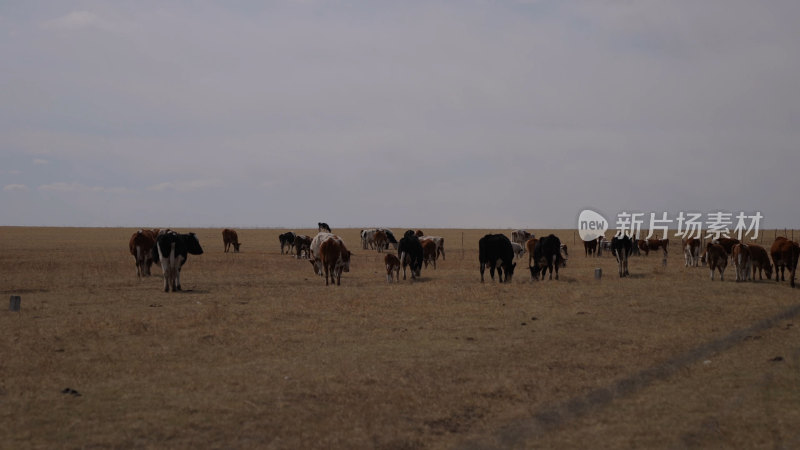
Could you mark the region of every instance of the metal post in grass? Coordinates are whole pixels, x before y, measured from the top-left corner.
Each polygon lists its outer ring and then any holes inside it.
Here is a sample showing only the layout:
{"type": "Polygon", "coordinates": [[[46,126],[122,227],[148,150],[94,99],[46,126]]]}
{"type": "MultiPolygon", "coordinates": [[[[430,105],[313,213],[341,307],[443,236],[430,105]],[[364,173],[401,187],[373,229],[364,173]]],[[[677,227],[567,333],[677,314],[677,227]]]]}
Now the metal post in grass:
{"type": "Polygon", "coordinates": [[[594,275],[595,279],[601,279],[602,275],[602,268],[595,268],[594,275]]]}
{"type": "Polygon", "coordinates": [[[17,312],[20,311],[21,300],[21,296],[15,296],[11,295],[10,300],[9,310],[17,312]]]}

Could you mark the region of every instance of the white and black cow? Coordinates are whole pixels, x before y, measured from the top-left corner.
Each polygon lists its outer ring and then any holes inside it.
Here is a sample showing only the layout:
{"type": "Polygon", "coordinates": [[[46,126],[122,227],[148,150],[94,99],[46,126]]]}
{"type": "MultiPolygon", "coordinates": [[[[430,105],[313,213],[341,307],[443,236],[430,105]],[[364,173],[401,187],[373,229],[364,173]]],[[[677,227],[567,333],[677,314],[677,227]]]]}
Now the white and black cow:
{"type": "Polygon", "coordinates": [[[618,263],[619,277],[629,276],[628,265],[629,256],[631,255],[635,246],[633,241],[629,236],[625,235],[620,236],[616,235],[612,238],[611,245],[611,250],[613,255],[615,256],[618,263]]]}
{"type": "Polygon", "coordinates": [[[281,254],[284,254],[284,247],[288,248],[287,249],[287,253],[291,253],[296,235],[294,232],[290,231],[279,235],[279,239],[281,248],[281,254]]]}
{"type": "Polygon", "coordinates": [[[332,232],[331,229],[328,224],[323,222],[319,222],[318,225],[318,232],[325,232],[330,233],[332,232]]]}
{"type": "Polygon", "coordinates": [[[514,252],[510,241],[504,234],[488,234],[479,240],[479,255],[481,282],[484,282],[484,270],[488,266],[491,279],[494,279],[494,272],[496,268],[498,272],[498,281],[503,282],[510,282],[512,278],[516,262],[514,262],[514,252]]]}
{"type": "Polygon", "coordinates": [[[552,234],[538,239],[534,247],[533,260],[533,266],[528,266],[533,279],[537,280],[540,272],[543,280],[549,269],[549,279],[553,280],[553,272],[555,272],[555,279],[558,280],[558,273],[559,267],[564,267],[566,264],[566,248],[562,245],[560,239],[552,234]]]}
{"type": "Polygon", "coordinates": [[[172,231],[169,231],[159,234],[153,249],[153,258],[155,262],[160,262],[162,267],[164,278],[164,292],[175,291],[181,291],[180,276],[181,268],[188,258],[188,254],[198,255],[203,254],[203,250],[200,245],[199,241],[194,233],[182,234],[172,231]]]}
{"type": "Polygon", "coordinates": [[[400,240],[398,244],[398,256],[401,262],[404,276],[403,279],[406,280],[406,266],[410,267],[411,274],[411,278],[414,279],[420,276],[421,270],[423,263],[423,249],[418,237],[415,234],[413,230],[407,230],[404,235],[400,240]]]}

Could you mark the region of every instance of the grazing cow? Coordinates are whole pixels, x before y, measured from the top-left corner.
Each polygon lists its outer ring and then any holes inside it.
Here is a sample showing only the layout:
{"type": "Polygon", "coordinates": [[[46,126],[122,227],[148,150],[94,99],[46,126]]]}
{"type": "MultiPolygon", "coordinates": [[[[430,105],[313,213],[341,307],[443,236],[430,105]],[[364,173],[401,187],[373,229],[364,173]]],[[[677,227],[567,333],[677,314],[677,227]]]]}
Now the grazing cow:
{"type": "Polygon", "coordinates": [[[634,244],[633,240],[628,236],[623,234],[624,235],[615,235],[611,241],[611,251],[617,260],[619,277],[621,278],[630,275],[628,267],[629,256],[633,253],[634,244]]]}
{"type": "Polygon", "coordinates": [[[330,233],[332,232],[331,229],[328,224],[323,222],[319,222],[318,225],[318,232],[325,232],[330,233]]]}
{"type": "Polygon", "coordinates": [[[525,242],[534,237],[534,235],[530,233],[525,230],[513,230],[511,234],[512,235],[511,242],[513,243],[517,243],[522,246],[524,246],[525,242]]]}
{"type": "Polygon", "coordinates": [[[525,249],[529,256],[529,261],[528,263],[529,267],[532,267],[533,257],[534,259],[534,253],[535,247],[538,242],[538,238],[531,238],[525,242],[525,249]]]}
{"type": "Polygon", "coordinates": [[[392,245],[395,250],[396,250],[398,246],[398,242],[394,235],[392,231],[388,229],[381,229],[386,233],[387,239],[387,247],[388,249],[388,245],[392,245]]]}
{"type": "Polygon", "coordinates": [[[374,242],[378,253],[381,253],[388,245],[388,239],[386,233],[382,230],[377,230],[374,234],[374,242]]]}
{"type": "Polygon", "coordinates": [[[401,265],[399,258],[393,254],[387,253],[384,258],[387,276],[387,282],[391,283],[393,279],[393,275],[398,283],[400,279],[399,276],[399,272],[401,265]]]}
{"type": "Polygon", "coordinates": [[[565,257],[566,253],[566,246],[562,245],[559,238],[551,233],[550,235],[540,238],[534,247],[533,256],[533,261],[534,265],[529,267],[530,272],[533,279],[537,279],[540,272],[542,281],[549,270],[549,279],[553,280],[553,274],[555,271],[555,279],[558,280],[558,273],[559,267],[565,267],[567,258],[565,257]]]}
{"type": "Polygon", "coordinates": [[[748,245],[750,252],[750,258],[752,265],[752,279],[755,280],[755,275],[758,270],[759,280],[763,280],[763,273],[766,272],[767,279],[771,279],[772,273],[772,264],[770,261],[769,255],[765,248],[759,245],[750,243],[748,245]]]}
{"type": "Polygon", "coordinates": [[[310,259],[310,248],[312,240],[313,239],[306,235],[296,235],[294,239],[294,246],[296,250],[296,255],[294,256],[298,259],[302,258],[306,259],[310,259]]]}
{"type": "Polygon", "coordinates": [[[334,284],[334,276],[336,285],[340,285],[341,276],[342,272],[349,272],[349,267],[351,254],[340,239],[327,239],[320,244],[320,251],[321,263],[324,273],[326,285],[330,285],[328,280],[330,277],[330,284],[334,284]]]}
{"type": "Polygon", "coordinates": [[[649,239],[647,242],[648,253],[650,250],[654,251],[660,248],[663,250],[664,257],[667,257],[668,251],[669,239],[649,239]]]}
{"type": "Polygon", "coordinates": [[[189,254],[199,255],[204,253],[200,245],[199,241],[194,233],[180,234],[169,230],[160,232],[152,252],[155,260],[160,262],[162,267],[164,278],[164,292],[175,291],[181,291],[180,275],[181,269],[189,254]]]}
{"type": "Polygon", "coordinates": [[[710,270],[711,280],[714,281],[714,272],[716,268],[720,273],[720,280],[724,282],[724,272],[727,266],[728,256],[723,246],[710,241],[706,247],[706,261],[710,270]]]}
{"type": "MultiPolygon", "coordinates": [[[[598,240],[594,239],[591,239],[591,240],[583,242],[586,257],[593,256],[597,251],[598,244],[598,240]]],[[[599,251],[598,254],[599,256],[599,251]]]]}
{"type": "Polygon", "coordinates": [[[238,240],[238,235],[235,230],[226,228],[222,232],[223,241],[224,245],[224,252],[229,252],[231,245],[234,247],[234,253],[238,252],[241,244],[238,240]]]}
{"type": "Polygon", "coordinates": [[[288,248],[287,249],[287,255],[291,252],[294,245],[294,241],[296,236],[294,232],[290,231],[279,235],[279,239],[281,248],[281,254],[284,254],[284,247],[288,248]]]}
{"type": "Polygon", "coordinates": [[[429,264],[433,264],[434,269],[436,269],[437,249],[435,242],[429,239],[420,239],[420,243],[422,247],[423,251],[423,261],[426,268],[427,268],[429,264]]]}
{"type": "Polygon", "coordinates": [[[135,260],[137,279],[141,279],[142,277],[151,275],[151,267],[153,263],[152,250],[156,240],[156,235],[150,230],[139,230],[131,236],[129,243],[129,249],[131,254],[135,260]]]}
{"type": "MultiPolygon", "coordinates": [[[[417,237],[421,240],[426,239],[431,240],[435,243],[436,247],[437,259],[440,255],[444,261],[445,258],[444,239],[443,237],[435,236],[423,235],[417,237]]],[[[420,230],[417,231],[420,232],[420,230]]]]}
{"type": "Polygon", "coordinates": [[[736,281],[748,281],[750,270],[752,265],[750,259],[751,257],[748,245],[739,243],[733,246],[731,257],[732,257],[736,275],[736,281]]]}
{"type": "Polygon", "coordinates": [[[521,258],[522,256],[525,252],[525,248],[520,244],[516,242],[511,242],[514,254],[517,258],[521,258]]]}
{"type": "Polygon", "coordinates": [[[775,268],[776,276],[776,281],[784,281],[784,269],[790,270],[790,283],[791,287],[795,288],[795,277],[798,260],[800,253],[800,246],[797,242],[788,240],[786,237],[778,236],[772,245],[770,251],[775,268]],[[780,278],[778,275],[780,269],[780,278]]]}
{"type": "Polygon", "coordinates": [[[645,256],[649,256],[649,250],[648,242],[642,239],[641,239],[636,242],[636,245],[639,251],[639,255],[642,252],[644,252],[645,256]]]}
{"type": "Polygon", "coordinates": [[[498,281],[507,283],[511,281],[516,263],[513,261],[514,257],[513,249],[510,241],[504,234],[487,234],[479,240],[479,255],[481,282],[484,282],[484,270],[487,265],[489,268],[490,277],[494,280],[494,274],[496,268],[498,272],[498,281]]]}
{"type": "Polygon", "coordinates": [[[682,240],[682,244],[684,252],[685,260],[685,267],[697,267],[699,263],[700,255],[699,255],[701,243],[699,239],[691,237],[690,238],[682,240]]]}
{"type": "Polygon", "coordinates": [[[406,280],[406,267],[410,267],[411,278],[414,279],[420,276],[421,270],[423,264],[424,256],[423,249],[419,239],[412,230],[408,230],[404,233],[404,237],[400,239],[398,246],[398,255],[402,265],[404,275],[402,279],[406,280]]]}
{"type": "Polygon", "coordinates": [[[340,238],[332,233],[320,232],[312,240],[310,246],[310,262],[314,269],[315,274],[322,276],[324,275],[322,264],[320,249],[323,242],[330,239],[335,239],[340,240],[340,238]]]}

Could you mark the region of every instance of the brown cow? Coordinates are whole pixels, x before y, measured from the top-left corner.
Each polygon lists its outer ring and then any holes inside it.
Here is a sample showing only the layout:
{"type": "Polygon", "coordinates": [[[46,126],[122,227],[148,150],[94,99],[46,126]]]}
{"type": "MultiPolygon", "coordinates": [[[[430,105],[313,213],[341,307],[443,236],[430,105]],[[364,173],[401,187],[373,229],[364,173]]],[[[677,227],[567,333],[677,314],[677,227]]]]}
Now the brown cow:
{"type": "Polygon", "coordinates": [[[327,239],[320,244],[320,250],[321,262],[325,277],[326,285],[329,285],[329,276],[330,278],[330,284],[340,285],[341,276],[342,272],[349,272],[349,267],[351,254],[340,239],[327,239]]]}
{"type": "Polygon", "coordinates": [[[531,238],[525,242],[525,249],[529,256],[529,267],[533,267],[533,263],[534,251],[537,241],[538,243],[538,238],[531,238]]]}
{"type": "Polygon", "coordinates": [[[739,239],[731,238],[726,238],[722,237],[720,238],[714,239],[714,243],[721,245],[725,249],[726,254],[731,255],[735,245],[740,243],[739,239]]]}
{"type": "Polygon", "coordinates": [[[751,257],[749,247],[748,245],[739,243],[733,246],[731,257],[732,257],[736,274],[736,281],[748,281],[750,270],[752,265],[750,259],[751,257]]]}
{"type": "Polygon", "coordinates": [[[784,269],[790,270],[790,286],[795,288],[795,276],[798,260],[798,256],[800,256],[800,246],[797,242],[788,240],[786,237],[778,236],[772,245],[770,251],[775,268],[776,276],[776,281],[784,281],[784,269]],[[780,277],[777,275],[780,269],[780,277]]]}
{"type": "Polygon", "coordinates": [[[377,248],[377,252],[380,253],[388,246],[388,237],[384,230],[376,230],[373,235],[374,244],[377,248]]]}
{"type": "Polygon", "coordinates": [[[141,279],[142,277],[151,275],[151,267],[153,263],[152,250],[155,243],[157,234],[150,230],[139,230],[132,234],[129,243],[129,249],[135,260],[137,279],[141,279]]]}
{"type": "Polygon", "coordinates": [[[668,251],[669,239],[647,239],[647,246],[648,250],[645,255],[651,250],[654,251],[660,248],[662,249],[665,257],[667,256],[668,251]]]}
{"type": "Polygon", "coordinates": [[[685,267],[698,267],[700,257],[699,253],[701,244],[700,240],[692,237],[690,238],[682,240],[682,245],[684,250],[685,262],[685,267]]]}
{"type": "Polygon", "coordinates": [[[231,245],[234,247],[234,252],[239,252],[240,244],[238,240],[238,235],[236,231],[232,229],[226,228],[222,231],[223,242],[224,244],[224,252],[229,252],[231,245]]]}
{"type": "Polygon", "coordinates": [[[401,263],[399,259],[395,254],[387,253],[384,258],[387,276],[387,281],[391,284],[394,274],[394,279],[398,282],[400,281],[399,274],[401,263]]]}
{"type": "Polygon", "coordinates": [[[430,239],[420,239],[420,243],[422,247],[423,251],[423,261],[426,268],[431,263],[436,270],[437,248],[436,243],[430,239]]]}
{"type": "Polygon", "coordinates": [[[769,255],[763,247],[759,245],[750,243],[752,244],[747,244],[750,250],[750,256],[752,267],[752,279],[755,280],[756,271],[758,271],[759,276],[759,280],[763,280],[762,272],[766,272],[767,279],[771,279],[772,271],[772,265],[770,261],[769,255]]]}
{"type": "Polygon", "coordinates": [[[720,244],[716,244],[709,242],[706,248],[706,258],[711,274],[711,280],[714,281],[714,272],[716,268],[720,273],[720,280],[724,282],[724,272],[727,266],[728,256],[724,249],[720,244]]]}
{"type": "Polygon", "coordinates": [[[645,253],[645,257],[649,255],[649,250],[648,242],[642,239],[641,239],[636,242],[636,244],[640,251],[645,253]]]}
{"type": "Polygon", "coordinates": [[[414,234],[417,238],[424,236],[424,232],[422,230],[418,229],[417,229],[414,234]]]}

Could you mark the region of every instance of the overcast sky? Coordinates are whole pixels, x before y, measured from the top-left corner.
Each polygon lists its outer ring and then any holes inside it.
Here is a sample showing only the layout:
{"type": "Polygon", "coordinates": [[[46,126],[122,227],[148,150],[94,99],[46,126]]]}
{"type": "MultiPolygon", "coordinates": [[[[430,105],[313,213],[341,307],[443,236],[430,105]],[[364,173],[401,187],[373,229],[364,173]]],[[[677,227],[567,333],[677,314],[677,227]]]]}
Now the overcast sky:
{"type": "Polygon", "coordinates": [[[314,1],[31,1],[0,2],[0,225],[230,227],[311,227],[323,220],[335,227],[353,226],[508,228],[575,227],[580,210],[591,207],[612,219],[620,211],[762,212],[762,226],[800,228],[800,26],[800,2],[735,0],[673,1],[314,1]]]}

